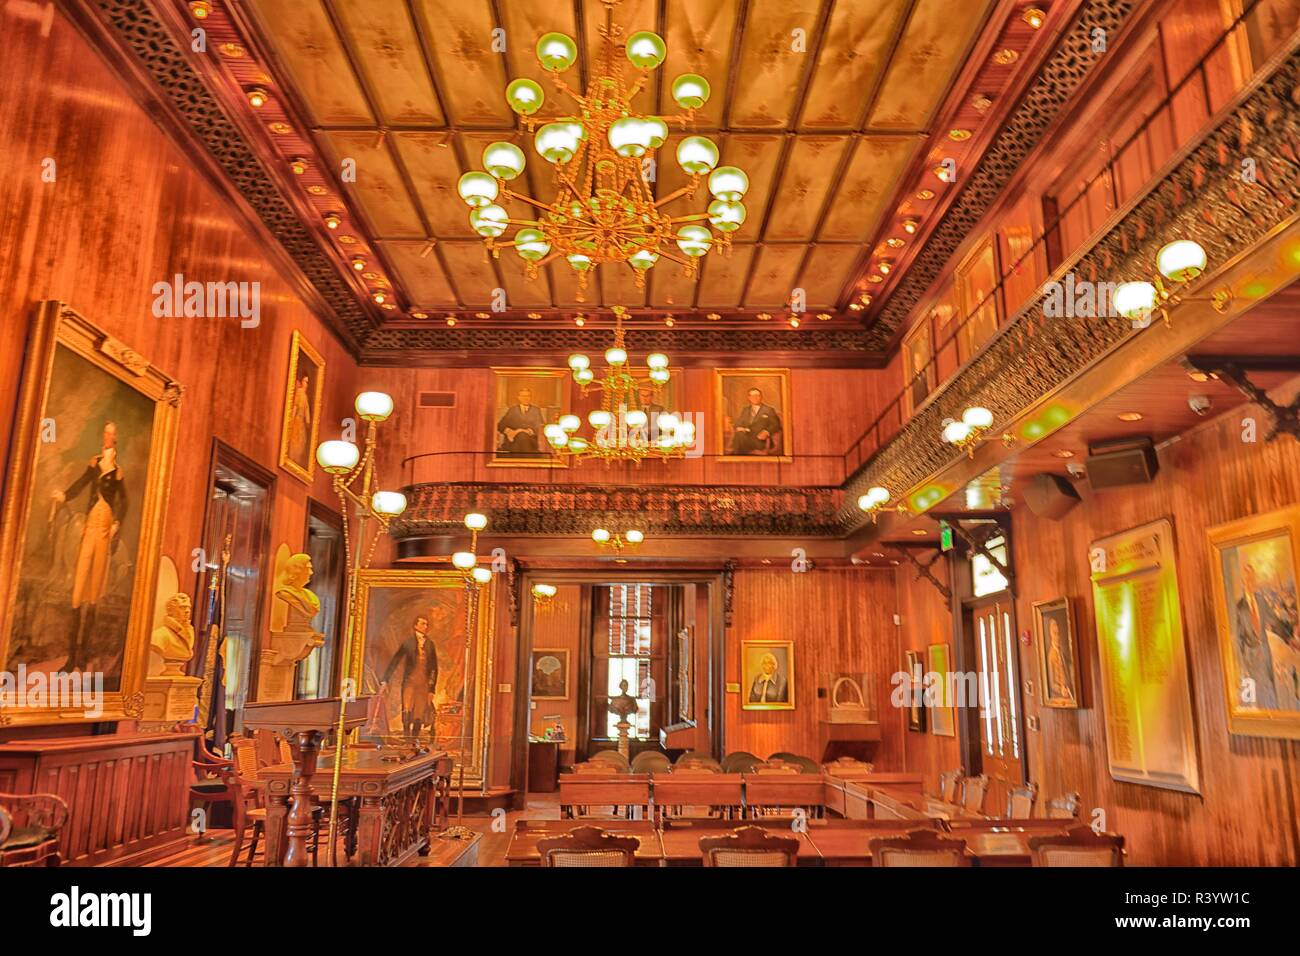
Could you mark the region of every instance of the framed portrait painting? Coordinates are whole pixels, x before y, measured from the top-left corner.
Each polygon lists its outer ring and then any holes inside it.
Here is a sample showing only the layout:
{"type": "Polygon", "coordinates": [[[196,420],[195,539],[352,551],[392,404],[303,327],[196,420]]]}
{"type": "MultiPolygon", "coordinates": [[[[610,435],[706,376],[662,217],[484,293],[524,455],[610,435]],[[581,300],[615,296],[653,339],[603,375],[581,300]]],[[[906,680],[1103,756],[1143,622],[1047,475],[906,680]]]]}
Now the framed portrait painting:
{"type": "Polygon", "coordinates": [[[492,456],[489,467],[566,467],[565,459],[554,455],[544,432],[546,426],[557,422],[567,409],[567,393],[572,374],[567,370],[533,368],[493,368],[493,400],[490,424],[492,456]]]}
{"type": "Polygon", "coordinates": [[[795,710],[793,656],[793,641],[765,641],[741,641],[742,696],[742,710],[795,710]]]}
{"type": "Polygon", "coordinates": [[[1223,667],[1230,733],[1236,734],[1300,740],[1300,632],[1297,610],[1297,556],[1300,552],[1300,505],[1216,526],[1209,530],[1214,603],[1223,667]]]}
{"type": "Polygon", "coordinates": [[[906,683],[907,693],[907,729],[912,732],[924,733],[926,729],[926,713],[923,684],[925,668],[925,664],[920,651],[910,650],[905,652],[906,683]]]}
{"type": "Polygon", "coordinates": [[[722,461],[749,461],[788,462],[792,460],[792,449],[790,391],[790,373],[788,369],[715,369],[715,409],[717,442],[716,451],[722,461]]]}
{"type": "Polygon", "coordinates": [[[286,384],[286,395],[282,420],[279,460],[280,467],[304,482],[310,483],[314,474],[316,449],[324,383],[325,363],[319,354],[296,329],[292,336],[286,384]]]}
{"type": "Polygon", "coordinates": [[[480,589],[474,628],[467,643],[468,597],[460,572],[452,570],[400,570],[362,570],[358,577],[355,635],[344,673],[355,680],[359,695],[370,696],[370,712],[360,734],[365,737],[394,741],[417,740],[459,756],[463,738],[466,753],[465,776],[467,787],[482,786],[488,733],[487,689],[490,679],[495,581],[480,589]]]}
{"type": "Polygon", "coordinates": [[[66,694],[0,702],[0,724],[38,724],[140,717],[160,556],[161,529],[167,500],[178,424],[181,387],[139,353],[107,335],[75,311],[57,302],[42,303],[28,341],[0,527],[0,669],[52,686],[58,677],[66,694]]]}
{"type": "Polygon", "coordinates": [[[1081,706],[1079,657],[1073,625],[1072,604],[1068,598],[1060,598],[1052,601],[1035,603],[1033,609],[1035,640],[1037,645],[1043,706],[1059,708],[1077,708],[1081,706]]]}
{"type": "Polygon", "coordinates": [[[532,652],[531,665],[531,698],[537,700],[568,700],[570,696],[569,689],[569,673],[570,653],[568,649],[544,649],[534,648],[532,652]]]}
{"type": "Polygon", "coordinates": [[[931,733],[937,736],[955,737],[955,703],[950,693],[951,652],[949,643],[928,645],[928,671],[926,675],[926,700],[929,706],[931,733]]]}

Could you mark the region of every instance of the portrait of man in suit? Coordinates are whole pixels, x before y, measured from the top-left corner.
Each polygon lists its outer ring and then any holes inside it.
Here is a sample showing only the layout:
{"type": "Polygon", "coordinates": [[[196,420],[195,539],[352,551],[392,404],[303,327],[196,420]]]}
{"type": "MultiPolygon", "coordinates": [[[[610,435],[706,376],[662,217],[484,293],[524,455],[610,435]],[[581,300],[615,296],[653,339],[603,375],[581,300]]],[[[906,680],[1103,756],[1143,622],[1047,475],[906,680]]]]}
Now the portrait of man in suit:
{"type": "Polygon", "coordinates": [[[567,394],[570,378],[568,373],[555,369],[494,368],[494,399],[489,412],[489,439],[493,453],[489,464],[506,467],[563,467],[563,459],[556,457],[545,433],[546,426],[558,422],[561,413],[571,407],[567,394]]]}
{"type": "Polygon", "coordinates": [[[783,370],[719,370],[719,412],[722,455],[735,458],[758,459],[787,458],[790,453],[790,443],[787,427],[789,396],[788,373],[783,370]]]}
{"type": "Polygon", "coordinates": [[[523,387],[516,394],[516,402],[507,408],[496,425],[499,438],[498,452],[503,455],[538,455],[541,451],[542,431],[546,422],[542,411],[534,402],[531,388],[523,387]]]}
{"type": "Polygon", "coordinates": [[[437,652],[429,631],[429,617],[421,613],[412,622],[410,634],[392,657],[381,679],[380,695],[387,693],[394,674],[398,674],[403,730],[405,736],[416,737],[426,727],[431,727],[437,711],[435,699],[439,667],[437,652]]]}
{"type": "Polygon", "coordinates": [[[1232,617],[1233,641],[1239,672],[1254,682],[1255,707],[1265,710],[1300,710],[1300,650],[1296,633],[1295,580],[1264,579],[1250,551],[1250,544],[1238,549],[1239,582],[1232,617]]]}

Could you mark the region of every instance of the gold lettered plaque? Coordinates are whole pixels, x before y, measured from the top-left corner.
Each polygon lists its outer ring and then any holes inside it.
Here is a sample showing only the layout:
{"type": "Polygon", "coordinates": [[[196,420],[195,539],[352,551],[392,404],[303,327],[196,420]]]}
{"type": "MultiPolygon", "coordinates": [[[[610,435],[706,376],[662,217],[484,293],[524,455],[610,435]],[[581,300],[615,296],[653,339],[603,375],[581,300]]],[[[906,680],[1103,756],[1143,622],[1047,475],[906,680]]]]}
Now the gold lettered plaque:
{"type": "Polygon", "coordinates": [[[1094,542],[1090,554],[1110,774],[1116,780],[1199,794],[1199,771],[1174,554],[1173,527],[1167,518],[1094,542]]]}

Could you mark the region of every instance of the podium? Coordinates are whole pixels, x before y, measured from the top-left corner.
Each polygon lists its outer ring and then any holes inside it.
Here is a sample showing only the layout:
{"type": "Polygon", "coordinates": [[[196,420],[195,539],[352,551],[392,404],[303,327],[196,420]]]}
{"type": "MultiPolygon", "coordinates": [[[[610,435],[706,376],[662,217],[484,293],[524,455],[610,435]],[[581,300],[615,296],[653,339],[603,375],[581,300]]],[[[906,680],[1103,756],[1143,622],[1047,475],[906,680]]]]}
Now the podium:
{"type": "MultiPolygon", "coordinates": [[[[245,703],[242,723],[246,729],[269,729],[296,740],[290,807],[287,822],[287,848],[284,858],[285,867],[306,867],[309,859],[308,844],[313,832],[313,802],[312,779],[315,775],[321,742],[330,729],[337,728],[341,698],[336,697],[301,701],[276,701],[245,703]]],[[[351,699],[345,704],[344,729],[349,730],[362,725],[367,717],[369,697],[351,699]]],[[[272,835],[267,832],[267,855],[270,859],[279,848],[272,845],[272,835]]]]}

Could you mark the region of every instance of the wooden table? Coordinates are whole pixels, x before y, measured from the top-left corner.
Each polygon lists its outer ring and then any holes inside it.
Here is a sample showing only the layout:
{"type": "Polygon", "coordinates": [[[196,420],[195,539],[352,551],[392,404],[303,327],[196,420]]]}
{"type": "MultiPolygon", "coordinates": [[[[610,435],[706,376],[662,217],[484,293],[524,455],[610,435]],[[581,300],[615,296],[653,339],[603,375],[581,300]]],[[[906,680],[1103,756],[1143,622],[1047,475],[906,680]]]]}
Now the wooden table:
{"type": "Polygon", "coordinates": [[[637,866],[658,866],[662,864],[663,852],[659,836],[651,821],[610,821],[594,824],[571,820],[518,820],[507,850],[506,859],[509,866],[541,866],[541,857],[536,845],[538,841],[545,838],[561,836],[580,826],[597,825],[610,835],[634,837],[641,843],[633,856],[637,866]]]}
{"type": "Polygon", "coordinates": [[[930,830],[939,828],[938,821],[923,820],[913,821],[883,819],[879,820],[837,820],[815,821],[808,826],[807,835],[817,850],[824,866],[843,867],[872,865],[870,841],[877,839],[906,837],[908,833],[919,829],[930,830]]]}
{"type": "Polygon", "coordinates": [[[868,787],[873,817],[879,819],[926,820],[932,818],[927,811],[927,798],[912,792],[888,787],[868,787]]]}
{"type": "MultiPolygon", "coordinates": [[[[400,761],[384,758],[397,756],[380,750],[348,749],[340,770],[339,801],[355,798],[360,805],[348,840],[355,841],[356,851],[349,864],[363,866],[398,866],[415,853],[429,854],[437,762],[447,755],[438,750],[400,761]]],[[[294,773],[293,764],[278,764],[258,771],[259,780],[265,780],[268,800],[266,866],[280,865],[285,841],[289,799],[294,773]]],[[[319,803],[328,803],[333,769],[333,756],[321,758],[313,791],[319,803]]]]}
{"type": "Polygon", "coordinates": [[[968,852],[979,866],[1031,866],[1032,858],[1028,843],[1029,838],[1040,835],[1049,836],[1064,835],[1072,822],[1041,818],[1020,820],[951,820],[946,822],[952,836],[966,841],[968,852]]]}

